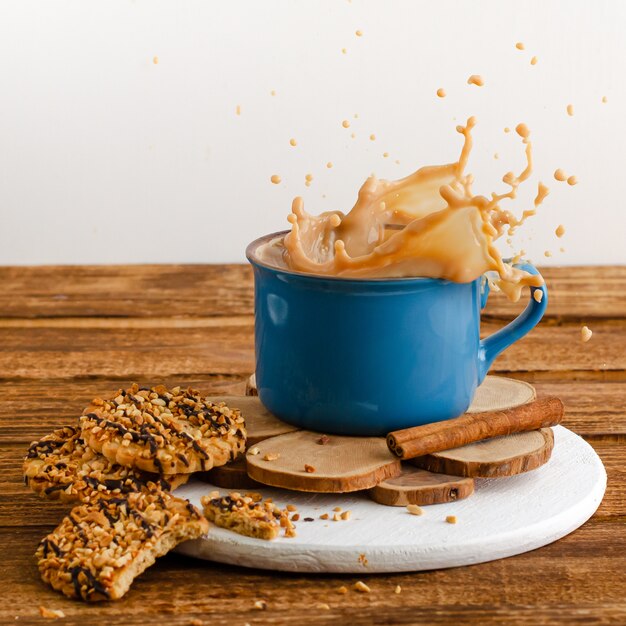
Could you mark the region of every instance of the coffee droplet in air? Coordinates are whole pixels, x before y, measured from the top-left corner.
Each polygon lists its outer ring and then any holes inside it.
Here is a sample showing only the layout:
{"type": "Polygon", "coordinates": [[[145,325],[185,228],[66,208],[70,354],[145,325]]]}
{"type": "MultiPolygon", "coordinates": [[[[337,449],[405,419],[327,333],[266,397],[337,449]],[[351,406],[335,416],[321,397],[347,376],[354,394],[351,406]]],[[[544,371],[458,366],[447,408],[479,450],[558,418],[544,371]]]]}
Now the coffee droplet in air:
{"type": "Polygon", "coordinates": [[[498,153],[494,153],[493,157],[496,161],[497,160],[499,159],[499,155],[498,153]]]}
{"type": "Polygon", "coordinates": [[[567,178],[567,181],[568,185],[573,186],[577,184],[578,182],[578,180],[576,176],[572,175],[567,178]]]}
{"type": "Polygon", "coordinates": [[[543,291],[540,289],[536,289],[535,291],[534,289],[533,296],[534,300],[539,303],[542,301],[543,297],[543,291]]]}
{"type": "Polygon", "coordinates": [[[153,64],[156,65],[159,63],[159,58],[158,56],[154,56],[152,62],[153,60],[153,64]]]}
{"type": "Polygon", "coordinates": [[[236,115],[240,115],[241,113],[241,107],[242,106],[238,105],[236,107],[236,115]]]}
{"type": "Polygon", "coordinates": [[[482,76],[478,75],[472,75],[468,78],[467,83],[471,85],[475,85],[480,87],[484,86],[484,80],[482,76]]]}
{"type": "Polygon", "coordinates": [[[547,250],[544,252],[544,256],[550,258],[548,257],[552,257],[552,255],[551,251],[547,250]]]}
{"type": "Polygon", "coordinates": [[[439,98],[445,98],[447,94],[446,93],[445,89],[441,88],[438,88],[436,94],[439,98]]]}
{"type": "Polygon", "coordinates": [[[585,342],[589,341],[591,338],[593,333],[587,326],[583,326],[581,329],[581,339],[584,343],[585,342]]]}
{"type": "Polygon", "coordinates": [[[347,128],[346,129],[350,127],[350,122],[347,120],[343,120],[342,123],[343,128],[347,128]]]}
{"type": "Polygon", "coordinates": [[[311,175],[310,173],[305,175],[305,184],[307,187],[310,186],[313,179],[312,173],[311,175]]]}
{"type": "Polygon", "coordinates": [[[567,112],[567,113],[569,116],[573,116],[574,114],[574,107],[572,104],[568,104],[566,108],[567,112]]]}
{"type": "Polygon", "coordinates": [[[601,103],[607,103],[608,101],[607,96],[603,96],[601,101],[603,102],[601,103]]]}
{"type": "Polygon", "coordinates": [[[505,127],[504,129],[504,133],[508,133],[510,132],[510,128],[509,127],[505,127]]]}
{"type": "Polygon", "coordinates": [[[363,34],[364,33],[360,30],[356,30],[355,34],[357,37],[361,37],[363,34]]]}
{"type": "Polygon", "coordinates": [[[347,50],[346,48],[342,48],[341,52],[343,53],[341,54],[347,54],[347,50]]]}
{"type": "Polygon", "coordinates": [[[272,175],[270,179],[273,184],[278,184],[281,182],[281,178],[279,175],[275,174],[273,175],[272,175]]]}
{"type": "Polygon", "coordinates": [[[333,163],[331,162],[327,162],[326,167],[329,169],[333,167],[333,163]]]}
{"type": "Polygon", "coordinates": [[[383,155],[384,159],[385,158],[389,157],[389,153],[388,152],[384,152],[383,155]]]}
{"type": "Polygon", "coordinates": [[[523,42],[519,42],[515,44],[515,47],[519,50],[524,50],[525,48],[524,44],[523,42]]]}
{"type": "Polygon", "coordinates": [[[537,64],[538,60],[537,56],[533,56],[530,61],[530,64],[534,66],[535,65],[537,64]]]}
{"type": "Polygon", "coordinates": [[[375,134],[371,134],[369,137],[369,138],[371,141],[375,141],[376,139],[376,138],[375,134]]]}
{"type": "Polygon", "coordinates": [[[563,225],[558,225],[555,231],[556,236],[559,238],[561,238],[565,233],[565,229],[563,225]]]}
{"type": "Polygon", "coordinates": [[[563,170],[559,168],[559,169],[555,170],[554,174],[554,178],[558,181],[563,182],[567,180],[567,175],[563,170]]]}
{"type": "Polygon", "coordinates": [[[276,96],[276,91],[274,90],[273,89],[270,93],[271,96],[276,96]]]}
{"type": "Polygon", "coordinates": [[[515,129],[518,135],[524,139],[528,138],[530,134],[530,131],[526,124],[522,123],[521,123],[517,125],[515,129]]]}
{"type": "Polygon", "coordinates": [[[297,144],[297,142],[295,138],[291,138],[289,141],[290,145],[293,147],[295,147],[297,144]]]}

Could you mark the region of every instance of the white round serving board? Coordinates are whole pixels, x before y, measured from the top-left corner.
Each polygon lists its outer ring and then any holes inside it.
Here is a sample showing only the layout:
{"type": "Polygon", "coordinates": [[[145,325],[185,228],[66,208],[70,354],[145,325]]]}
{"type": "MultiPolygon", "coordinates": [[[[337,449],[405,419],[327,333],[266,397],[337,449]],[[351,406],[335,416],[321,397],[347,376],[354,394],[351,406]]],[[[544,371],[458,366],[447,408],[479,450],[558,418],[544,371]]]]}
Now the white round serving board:
{"type": "MultiPolygon", "coordinates": [[[[476,479],[476,494],[458,502],[426,506],[422,516],[410,515],[405,508],[380,505],[370,500],[366,494],[312,494],[269,488],[257,490],[283,508],[289,503],[297,506],[300,519],[296,524],[297,537],[292,538],[280,537],[272,541],[250,538],[212,525],[206,537],[181,544],[176,550],[184,554],[213,561],[256,568],[300,572],[370,573],[430,570],[486,562],[530,551],[555,541],[581,526],[598,508],[606,488],[606,473],[602,462],[590,445],[567,428],[554,427],[555,447],[550,461],[539,469],[509,478],[476,479]],[[336,505],[352,512],[348,521],[332,521],[333,509],[336,505]],[[458,522],[452,525],[445,521],[447,515],[456,515],[458,522]],[[318,519],[322,513],[330,513],[331,520],[318,519]],[[304,517],[314,517],[314,522],[303,522],[304,517]]],[[[200,497],[217,488],[196,480],[180,488],[175,492],[200,507],[200,497]]]]}

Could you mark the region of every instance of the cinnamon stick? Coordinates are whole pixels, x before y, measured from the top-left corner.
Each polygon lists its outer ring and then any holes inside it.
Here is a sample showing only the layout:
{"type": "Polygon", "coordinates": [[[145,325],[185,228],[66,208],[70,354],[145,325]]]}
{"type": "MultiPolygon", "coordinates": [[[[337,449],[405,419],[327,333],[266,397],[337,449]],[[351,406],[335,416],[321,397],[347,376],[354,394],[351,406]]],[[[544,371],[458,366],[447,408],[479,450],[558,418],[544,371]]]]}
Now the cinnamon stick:
{"type": "Polygon", "coordinates": [[[387,444],[392,453],[402,459],[409,459],[444,450],[448,450],[493,437],[508,435],[517,432],[534,430],[559,424],[563,418],[564,408],[560,399],[556,397],[544,397],[529,403],[505,410],[466,414],[456,418],[397,431],[387,434],[387,444]]]}

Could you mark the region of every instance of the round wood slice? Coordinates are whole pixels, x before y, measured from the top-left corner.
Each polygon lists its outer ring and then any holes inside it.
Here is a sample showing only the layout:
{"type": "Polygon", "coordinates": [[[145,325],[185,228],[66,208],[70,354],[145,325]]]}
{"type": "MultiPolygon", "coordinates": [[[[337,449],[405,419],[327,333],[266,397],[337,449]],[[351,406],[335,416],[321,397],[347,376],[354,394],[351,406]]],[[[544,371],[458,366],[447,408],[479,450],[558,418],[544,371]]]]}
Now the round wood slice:
{"type": "Polygon", "coordinates": [[[432,472],[471,477],[493,478],[510,476],[536,469],[548,461],[551,455],[554,444],[553,432],[550,427],[534,431],[517,433],[502,437],[497,437],[449,450],[434,453],[412,459],[409,462],[418,467],[432,472]]]}
{"type": "Polygon", "coordinates": [[[410,504],[427,505],[453,502],[470,496],[474,491],[474,482],[473,478],[434,473],[403,463],[401,475],[386,480],[369,490],[369,495],[374,501],[384,505],[393,506],[405,506],[410,504]]]}
{"type": "Polygon", "coordinates": [[[249,447],[265,439],[296,431],[297,427],[286,423],[280,420],[267,410],[256,396],[212,396],[207,399],[213,402],[224,402],[231,408],[236,408],[240,410],[245,420],[247,435],[247,446],[249,447]]]}
{"type": "Polygon", "coordinates": [[[196,475],[203,481],[222,488],[230,490],[255,489],[261,486],[258,482],[249,477],[247,473],[245,457],[240,458],[223,466],[213,468],[207,472],[202,472],[196,475]]]}
{"type": "Polygon", "coordinates": [[[247,396],[258,396],[258,392],[256,384],[256,377],[253,373],[248,379],[246,383],[246,387],[245,394],[247,396]]]}
{"type": "Polygon", "coordinates": [[[518,380],[505,377],[488,375],[483,382],[477,389],[475,396],[472,403],[466,413],[475,413],[504,410],[512,408],[531,402],[536,399],[536,392],[534,387],[528,383],[518,380]]]}
{"type": "Polygon", "coordinates": [[[251,478],[267,485],[300,491],[326,493],[342,493],[371,488],[387,479],[398,475],[401,470],[401,462],[389,452],[384,438],[370,437],[325,436],[309,431],[299,431],[266,440],[248,450],[246,456],[248,473],[251,478]],[[264,460],[266,455],[279,455],[275,460],[264,460]],[[304,465],[311,466],[315,471],[307,472],[304,465]],[[259,449],[257,454],[251,454],[255,448],[259,449]],[[327,441],[323,445],[319,441],[327,441]]]}

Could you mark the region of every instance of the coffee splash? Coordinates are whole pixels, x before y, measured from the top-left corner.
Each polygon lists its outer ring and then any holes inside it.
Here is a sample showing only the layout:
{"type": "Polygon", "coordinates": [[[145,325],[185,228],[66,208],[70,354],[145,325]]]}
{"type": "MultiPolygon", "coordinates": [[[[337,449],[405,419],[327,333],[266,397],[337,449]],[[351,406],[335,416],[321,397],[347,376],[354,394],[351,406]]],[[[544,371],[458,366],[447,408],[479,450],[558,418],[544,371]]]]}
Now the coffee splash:
{"type": "Polygon", "coordinates": [[[495,272],[498,276],[492,282],[514,301],[518,300],[524,286],[540,286],[544,282],[540,276],[531,275],[504,261],[493,243],[504,234],[511,235],[529,217],[533,215],[548,193],[548,188],[540,182],[533,208],[524,211],[520,219],[499,205],[502,201],[516,198],[518,188],[532,173],[532,149],[527,126],[521,123],[515,128],[525,147],[526,167],[520,174],[509,172],[502,179],[510,190],[502,194],[492,193],[490,198],[472,193],[473,176],[464,172],[472,147],[472,133],[476,118],[470,117],[465,126],[458,126],[456,130],[464,136],[464,143],[458,162],[439,166],[427,166],[398,181],[379,180],[373,175],[361,186],[356,204],[348,214],[333,210],[314,217],[305,212],[302,197],[295,198],[289,220],[293,228],[288,234],[268,242],[256,251],[256,257],[267,264],[316,275],[361,278],[402,277],[428,277],[445,279],[456,282],[469,282],[488,272],[495,272]]]}

